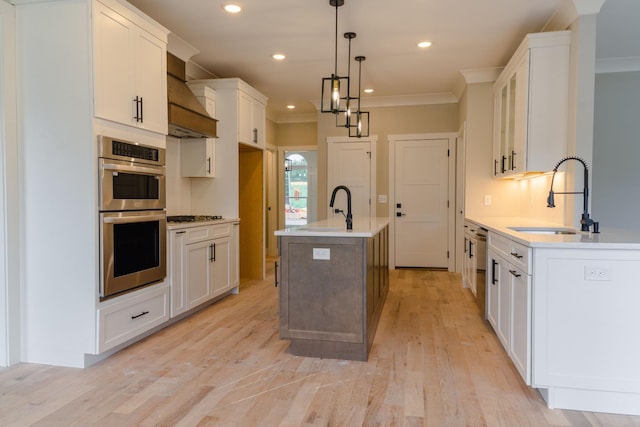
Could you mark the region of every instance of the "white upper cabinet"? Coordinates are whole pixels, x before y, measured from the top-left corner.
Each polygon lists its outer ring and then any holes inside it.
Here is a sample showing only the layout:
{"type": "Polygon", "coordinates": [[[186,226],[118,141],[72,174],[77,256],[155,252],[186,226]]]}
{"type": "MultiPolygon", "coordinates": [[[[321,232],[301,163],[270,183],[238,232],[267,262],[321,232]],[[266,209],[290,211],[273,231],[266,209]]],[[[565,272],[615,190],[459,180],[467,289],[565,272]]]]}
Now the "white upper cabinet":
{"type": "Polygon", "coordinates": [[[497,80],[494,86],[494,152],[492,169],[494,177],[516,177],[531,173],[546,172],[552,170],[555,164],[567,154],[567,134],[570,58],[570,31],[528,34],[497,80]]]}
{"type": "Polygon", "coordinates": [[[127,125],[138,127],[163,134],[167,134],[166,36],[157,35],[145,28],[145,21],[134,22],[135,17],[126,17],[117,11],[99,2],[94,2],[95,74],[95,113],[97,117],[127,125]]]}
{"type": "Polygon", "coordinates": [[[202,80],[198,83],[204,84],[216,91],[216,112],[220,122],[219,137],[224,141],[240,143],[262,149],[266,148],[265,128],[266,130],[265,113],[267,98],[239,78],[225,78],[221,79],[202,80]]]}

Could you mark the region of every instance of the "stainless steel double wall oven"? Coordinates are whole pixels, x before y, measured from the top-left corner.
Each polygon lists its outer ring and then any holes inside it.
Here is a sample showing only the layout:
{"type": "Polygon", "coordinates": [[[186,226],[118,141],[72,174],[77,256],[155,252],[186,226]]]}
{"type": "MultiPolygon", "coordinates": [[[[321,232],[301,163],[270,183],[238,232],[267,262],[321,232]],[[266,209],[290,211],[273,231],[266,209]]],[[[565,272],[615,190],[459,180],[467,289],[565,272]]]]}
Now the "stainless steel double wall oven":
{"type": "Polygon", "coordinates": [[[166,214],[165,149],[149,146],[105,136],[99,136],[99,206],[100,230],[100,298],[105,299],[163,280],[166,276],[166,214]]]}

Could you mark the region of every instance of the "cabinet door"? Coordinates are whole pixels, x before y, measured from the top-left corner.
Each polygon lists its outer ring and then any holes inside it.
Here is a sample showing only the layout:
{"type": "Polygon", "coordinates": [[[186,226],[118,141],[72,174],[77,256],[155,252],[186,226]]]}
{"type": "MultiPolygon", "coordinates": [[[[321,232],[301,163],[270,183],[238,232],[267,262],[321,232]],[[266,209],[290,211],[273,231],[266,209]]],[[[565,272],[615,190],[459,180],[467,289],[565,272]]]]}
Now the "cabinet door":
{"type": "Polygon", "coordinates": [[[511,265],[505,261],[501,259],[499,267],[500,271],[498,285],[498,311],[497,328],[496,332],[505,349],[509,353],[511,333],[511,296],[510,271],[511,265]]]}
{"type": "Polygon", "coordinates": [[[211,178],[215,177],[215,139],[203,138],[201,139],[184,139],[180,141],[181,175],[184,177],[200,177],[211,178]]]}
{"type": "Polygon", "coordinates": [[[253,125],[251,116],[252,112],[252,106],[253,100],[250,96],[239,90],[238,109],[238,141],[248,144],[253,144],[253,125]]]}
{"type": "Polygon", "coordinates": [[[186,231],[182,230],[178,230],[170,232],[169,239],[169,253],[168,257],[169,261],[168,265],[169,267],[168,276],[170,280],[171,290],[171,318],[187,310],[186,302],[187,301],[185,285],[186,265],[186,254],[184,248],[186,235],[186,231]]]}
{"type": "Polygon", "coordinates": [[[478,251],[477,240],[474,238],[469,238],[469,268],[468,272],[469,278],[469,287],[473,294],[477,296],[477,275],[476,273],[477,269],[478,251]]]}
{"type": "Polygon", "coordinates": [[[511,295],[511,323],[510,356],[514,364],[527,384],[530,384],[531,330],[531,278],[532,277],[515,268],[510,269],[511,295]]]}
{"type": "Polygon", "coordinates": [[[514,173],[521,173],[526,171],[527,167],[526,161],[527,155],[527,128],[528,106],[529,70],[529,54],[525,54],[517,68],[515,76],[511,78],[512,84],[513,99],[512,112],[513,116],[512,125],[512,137],[513,150],[511,154],[511,168],[514,173]]]}
{"type": "MultiPolygon", "coordinates": [[[[239,266],[239,223],[234,223],[232,228],[231,241],[231,253],[230,268],[231,276],[230,280],[231,284],[230,286],[234,288],[238,288],[240,279],[239,266]]],[[[237,294],[237,289],[235,291],[237,294]]]]}
{"type": "Polygon", "coordinates": [[[258,102],[253,99],[252,106],[252,112],[251,116],[252,120],[252,136],[251,134],[252,139],[251,142],[261,147],[265,147],[265,106],[258,102]]]}
{"type": "Polygon", "coordinates": [[[231,267],[230,263],[232,259],[231,252],[230,237],[224,237],[222,238],[218,238],[213,241],[213,277],[211,287],[212,285],[212,296],[216,296],[230,289],[231,285],[231,267]]]}
{"type": "Polygon", "coordinates": [[[134,67],[133,60],[133,24],[112,10],[98,2],[95,2],[94,23],[94,39],[95,46],[94,59],[95,63],[94,102],[95,116],[105,119],[127,124],[132,124],[135,113],[135,107],[132,95],[133,91],[132,71],[134,67]]]}
{"type": "Polygon", "coordinates": [[[499,287],[501,268],[500,270],[501,259],[498,257],[493,249],[489,248],[489,253],[488,257],[490,261],[488,275],[486,300],[487,298],[487,319],[496,332],[498,328],[499,304],[499,287]]]}
{"type": "Polygon", "coordinates": [[[211,289],[210,284],[212,280],[213,272],[213,240],[208,240],[186,245],[186,273],[185,278],[187,298],[187,308],[192,308],[207,301],[211,296],[211,289]]]}
{"type": "Polygon", "coordinates": [[[135,34],[135,91],[133,95],[141,98],[141,116],[137,126],[163,134],[167,134],[168,130],[167,108],[166,45],[155,37],[139,29],[135,34]]]}

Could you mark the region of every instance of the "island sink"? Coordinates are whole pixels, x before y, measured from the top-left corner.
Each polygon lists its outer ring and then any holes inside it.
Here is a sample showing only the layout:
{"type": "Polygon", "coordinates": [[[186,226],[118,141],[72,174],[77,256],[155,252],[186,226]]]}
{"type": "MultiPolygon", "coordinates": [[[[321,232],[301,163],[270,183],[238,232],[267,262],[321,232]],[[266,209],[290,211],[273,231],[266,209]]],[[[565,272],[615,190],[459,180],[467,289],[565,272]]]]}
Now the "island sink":
{"type": "Polygon", "coordinates": [[[560,227],[507,227],[512,230],[523,233],[538,234],[563,235],[573,235],[577,233],[575,229],[560,227]]]}

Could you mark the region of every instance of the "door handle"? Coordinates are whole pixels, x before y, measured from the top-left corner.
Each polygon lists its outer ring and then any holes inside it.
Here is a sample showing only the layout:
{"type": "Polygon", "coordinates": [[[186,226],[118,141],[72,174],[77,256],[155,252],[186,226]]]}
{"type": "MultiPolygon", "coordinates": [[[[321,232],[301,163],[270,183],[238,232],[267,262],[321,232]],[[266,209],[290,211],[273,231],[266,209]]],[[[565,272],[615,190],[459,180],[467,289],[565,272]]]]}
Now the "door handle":
{"type": "Polygon", "coordinates": [[[495,267],[496,267],[498,263],[493,259],[492,258],[492,262],[491,281],[492,285],[495,285],[497,281],[496,276],[496,271],[495,267]]]}

